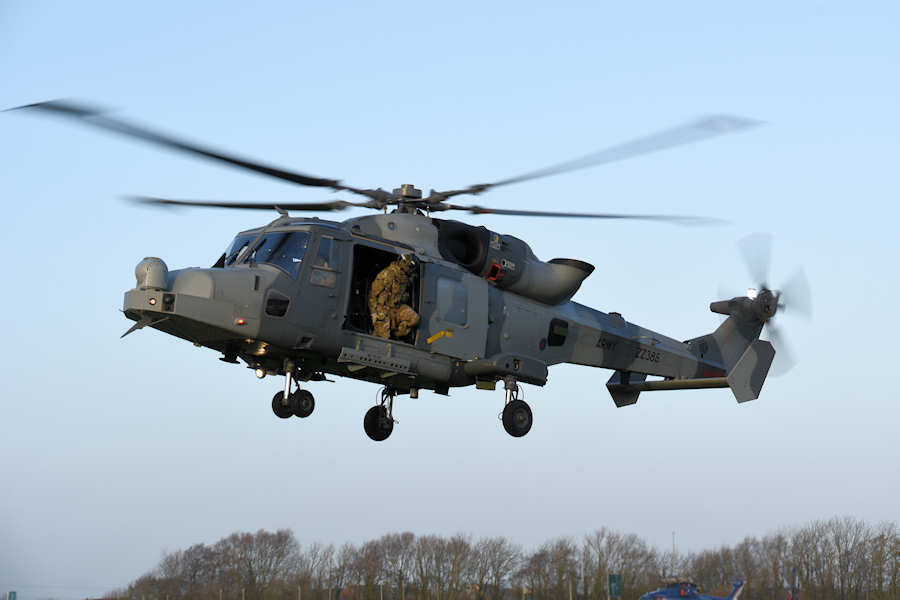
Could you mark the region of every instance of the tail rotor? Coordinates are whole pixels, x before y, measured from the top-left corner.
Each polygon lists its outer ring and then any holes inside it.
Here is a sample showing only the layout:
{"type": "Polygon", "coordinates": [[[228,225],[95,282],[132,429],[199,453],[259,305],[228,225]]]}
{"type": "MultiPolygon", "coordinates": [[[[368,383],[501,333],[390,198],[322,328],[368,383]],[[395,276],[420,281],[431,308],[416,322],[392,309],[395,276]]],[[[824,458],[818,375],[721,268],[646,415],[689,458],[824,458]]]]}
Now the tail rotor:
{"type": "Polygon", "coordinates": [[[772,374],[777,376],[789,371],[797,364],[796,356],[787,340],[782,328],[775,324],[775,316],[782,311],[789,316],[800,316],[810,320],[812,313],[812,303],[809,283],[804,270],[798,269],[782,286],[770,286],[770,272],[773,238],[770,234],[756,233],[739,240],[738,247],[746,267],[757,287],[747,291],[747,297],[763,304],[761,311],[769,339],[776,349],[776,357],[772,369],[772,374]]]}

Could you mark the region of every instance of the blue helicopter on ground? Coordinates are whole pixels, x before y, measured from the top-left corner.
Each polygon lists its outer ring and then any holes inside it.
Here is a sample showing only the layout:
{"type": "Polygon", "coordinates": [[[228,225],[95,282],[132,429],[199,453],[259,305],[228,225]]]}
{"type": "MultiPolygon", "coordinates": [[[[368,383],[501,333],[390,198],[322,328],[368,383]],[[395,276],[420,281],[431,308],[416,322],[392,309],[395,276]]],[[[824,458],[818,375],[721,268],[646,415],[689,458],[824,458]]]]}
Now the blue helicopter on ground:
{"type": "Polygon", "coordinates": [[[639,600],[680,600],[686,598],[690,599],[711,600],[738,600],[745,586],[745,581],[737,581],[732,584],[733,586],[731,593],[726,597],[711,596],[702,594],[699,586],[692,582],[676,578],[663,580],[662,587],[641,596],[639,600]]]}

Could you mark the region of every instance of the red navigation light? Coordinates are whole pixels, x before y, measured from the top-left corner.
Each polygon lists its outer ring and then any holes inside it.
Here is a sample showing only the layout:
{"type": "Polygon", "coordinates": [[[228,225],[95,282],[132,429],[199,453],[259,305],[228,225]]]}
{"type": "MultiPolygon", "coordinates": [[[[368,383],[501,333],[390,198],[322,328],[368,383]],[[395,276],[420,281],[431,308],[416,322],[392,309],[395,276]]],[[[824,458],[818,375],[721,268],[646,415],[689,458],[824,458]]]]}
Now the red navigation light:
{"type": "Polygon", "coordinates": [[[245,319],[243,318],[237,318],[235,322],[235,324],[239,326],[243,326],[245,323],[245,319]]]}

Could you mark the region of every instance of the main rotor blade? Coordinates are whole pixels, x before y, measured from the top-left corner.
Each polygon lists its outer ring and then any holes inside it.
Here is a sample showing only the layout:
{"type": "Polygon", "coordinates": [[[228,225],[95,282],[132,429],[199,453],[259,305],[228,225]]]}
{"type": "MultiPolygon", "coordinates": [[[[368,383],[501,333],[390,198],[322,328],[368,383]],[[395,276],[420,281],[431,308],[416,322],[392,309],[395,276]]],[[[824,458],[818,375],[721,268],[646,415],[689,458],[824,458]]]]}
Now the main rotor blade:
{"type": "Polygon", "coordinates": [[[362,194],[377,200],[376,194],[381,190],[363,190],[342,185],[339,180],[316,177],[282,169],[249,159],[221,152],[199,144],[188,142],[171,135],[161,133],[137,124],[106,116],[103,109],[82,103],[65,100],[54,100],[17,107],[9,110],[28,110],[44,112],[73,119],[92,126],[174,150],[203,157],[215,161],[304,186],[323,187],[362,194]]]}
{"type": "Polygon", "coordinates": [[[430,200],[437,201],[463,194],[479,194],[492,188],[560,174],[613,162],[674,147],[688,144],[757,126],[763,122],[746,118],[727,115],[715,115],[701,118],[679,126],[598,151],[578,158],[490,183],[473,185],[466,188],[432,193],[430,200]]]}
{"type": "Polygon", "coordinates": [[[771,260],[772,244],[772,238],[771,234],[756,233],[747,236],[738,241],[738,246],[749,273],[753,279],[753,284],[765,287],[768,285],[769,269],[771,260]]]}
{"type": "Polygon", "coordinates": [[[497,209],[479,206],[464,206],[447,204],[441,206],[440,210],[459,210],[480,215],[489,214],[521,216],[583,218],[656,221],[667,222],[683,225],[711,225],[725,223],[718,219],[694,216],[638,214],[596,213],[578,213],[547,211],[537,211],[506,209],[497,209]]]}
{"type": "Polygon", "coordinates": [[[358,203],[343,201],[337,201],[318,203],[280,203],[276,204],[195,200],[180,200],[143,196],[131,196],[127,198],[134,202],[158,206],[173,206],[206,207],[253,210],[273,210],[316,211],[320,212],[333,211],[340,211],[350,207],[377,208],[376,203],[372,202],[358,203]]]}

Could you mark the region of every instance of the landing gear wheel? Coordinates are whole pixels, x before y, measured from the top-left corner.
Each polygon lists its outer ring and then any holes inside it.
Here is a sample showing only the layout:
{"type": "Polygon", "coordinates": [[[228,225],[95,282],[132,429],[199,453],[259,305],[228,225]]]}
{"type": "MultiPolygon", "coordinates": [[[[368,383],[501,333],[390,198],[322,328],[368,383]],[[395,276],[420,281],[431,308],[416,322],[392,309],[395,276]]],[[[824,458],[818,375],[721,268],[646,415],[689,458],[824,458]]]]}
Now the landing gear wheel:
{"type": "Polygon", "coordinates": [[[382,405],[377,405],[369,409],[366,413],[364,419],[364,430],[368,437],[375,441],[384,441],[391,435],[393,428],[393,420],[388,417],[386,407],[382,405]]]}
{"type": "Polygon", "coordinates": [[[305,418],[311,415],[315,407],[315,401],[313,395],[307,390],[299,390],[291,395],[291,407],[294,416],[301,418],[305,418]]]}
{"type": "Polygon", "coordinates": [[[533,422],[532,412],[528,404],[521,400],[516,399],[509,402],[505,407],[502,414],[502,420],[504,428],[508,434],[514,437],[521,437],[527,434],[531,429],[533,422]]]}
{"type": "Polygon", "coordinates": [[[273,396],[272,403],[272,410],[276,416],[282,419],[290,418],[294,413],[292,408],[292,404],[290,401],[284,405],[282,401],[284,392],[280,391],[273,396]]]}

